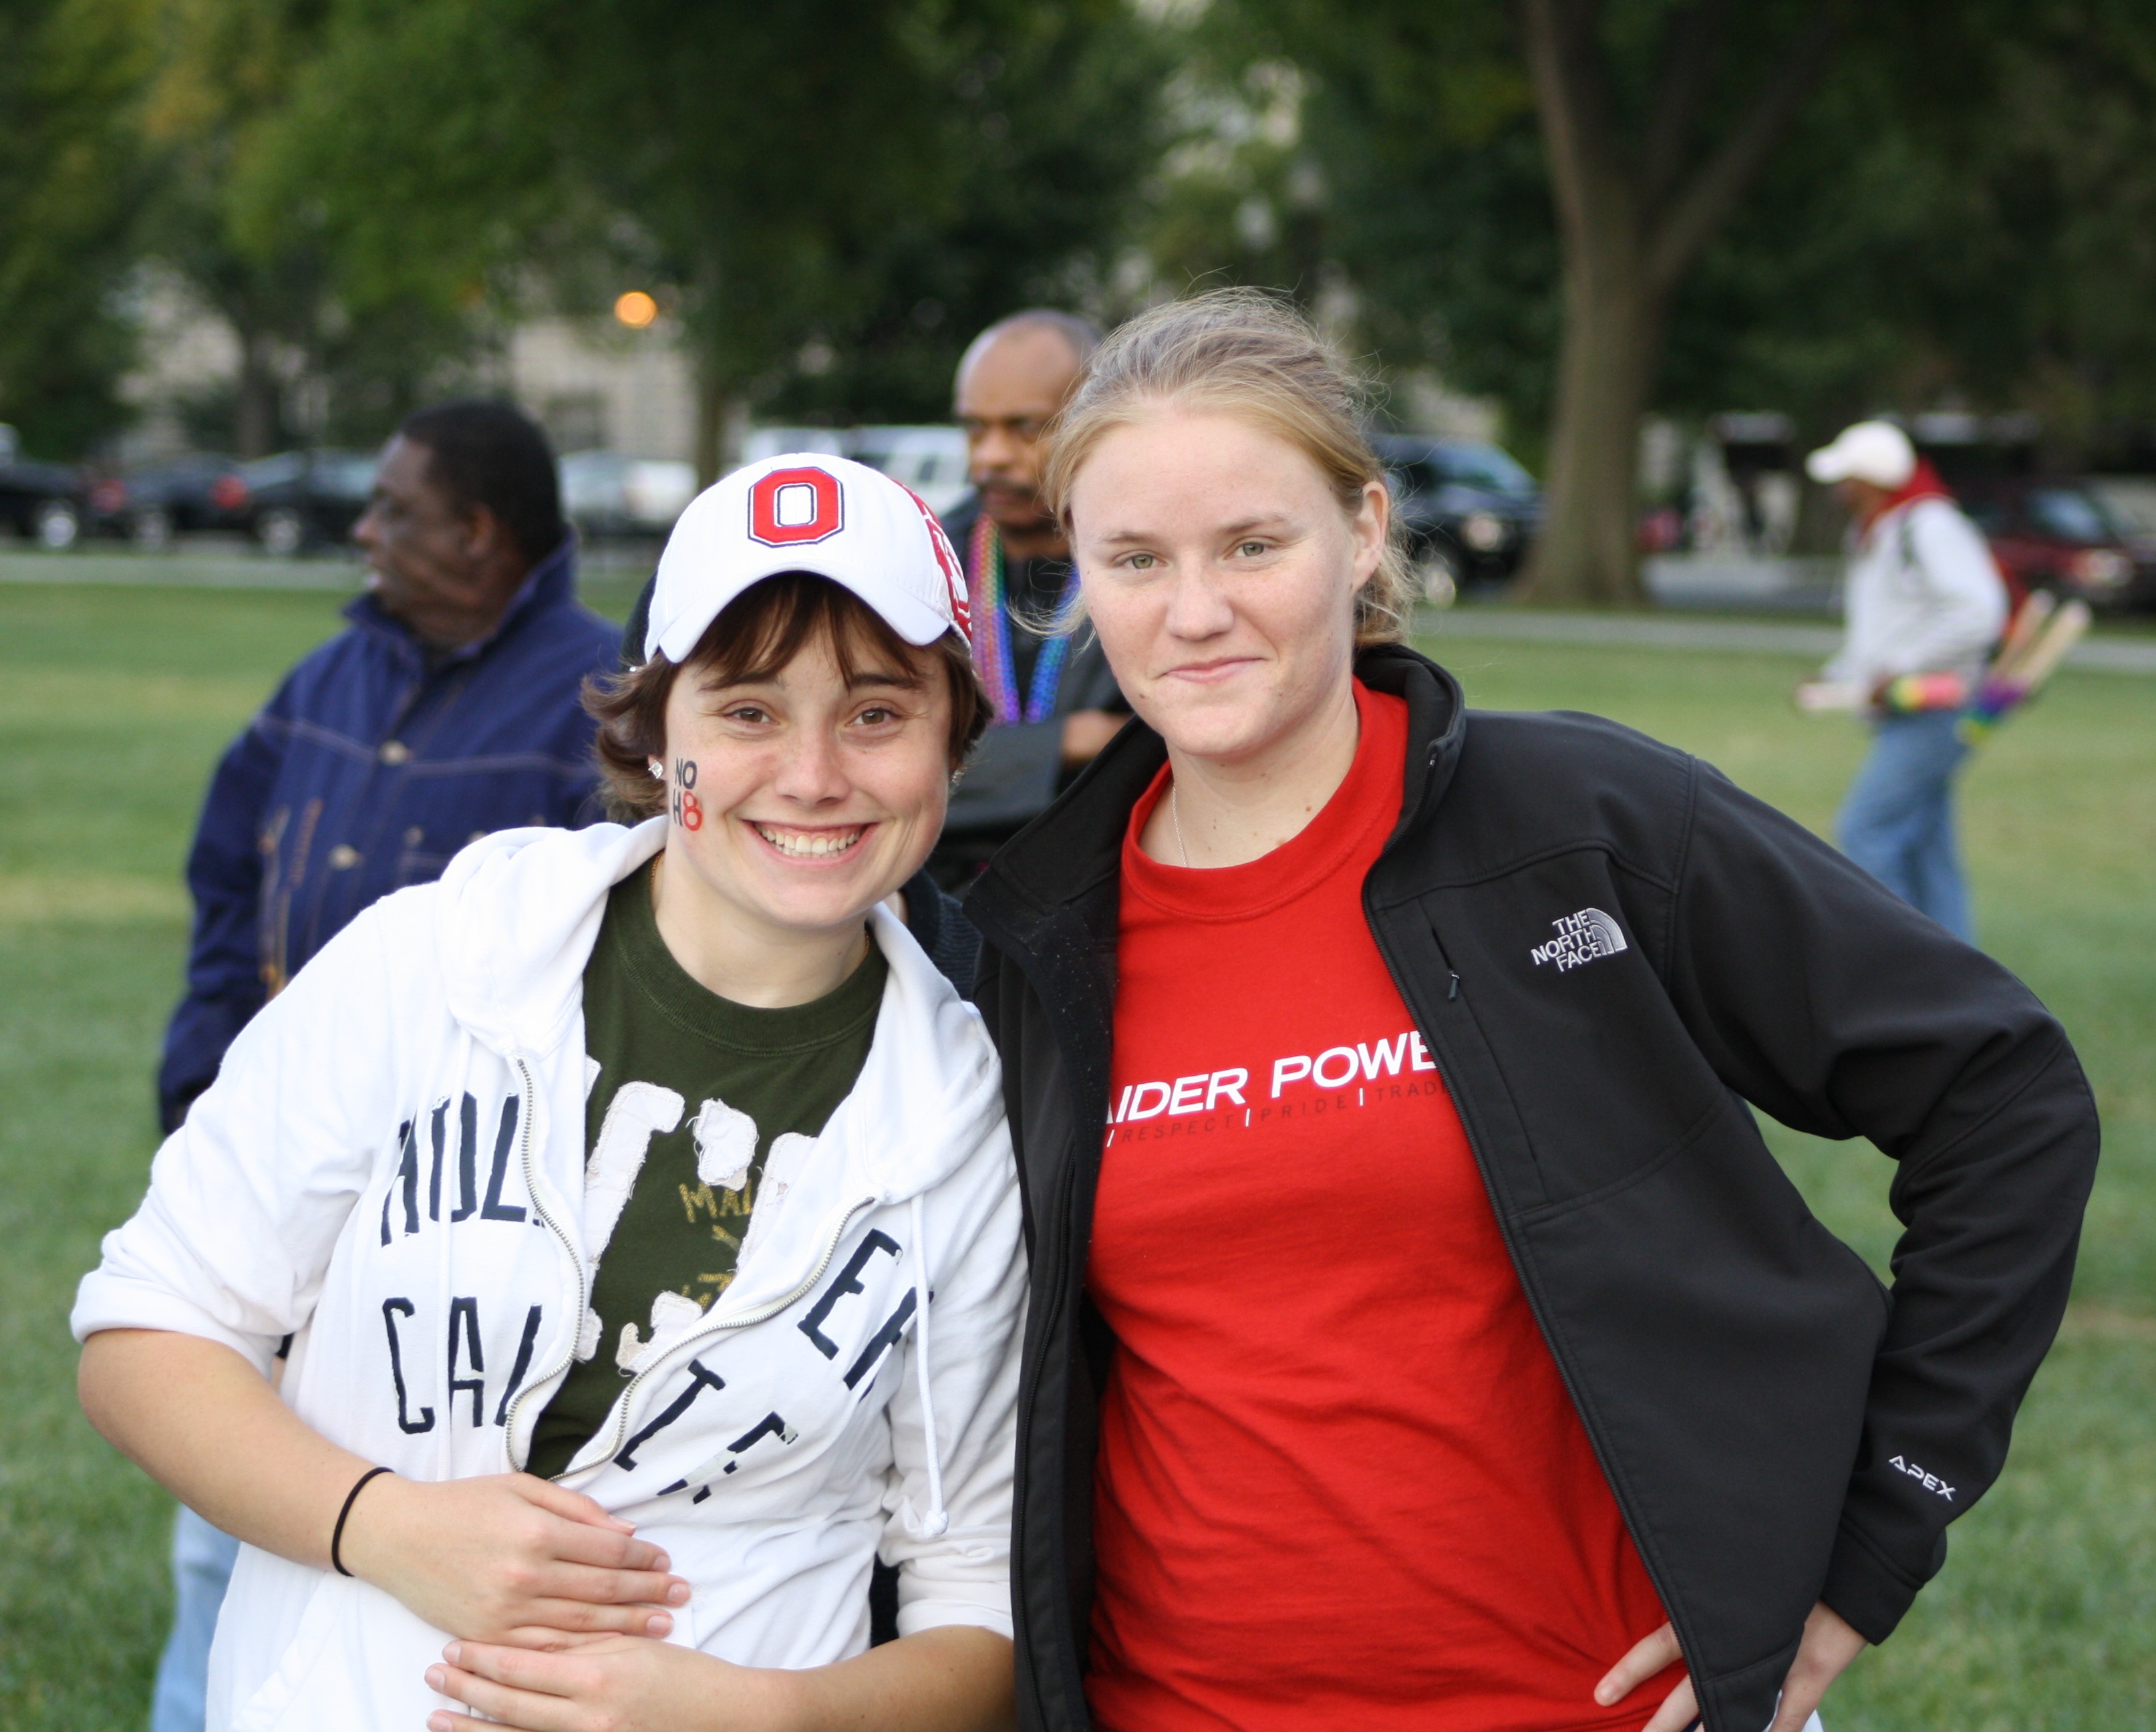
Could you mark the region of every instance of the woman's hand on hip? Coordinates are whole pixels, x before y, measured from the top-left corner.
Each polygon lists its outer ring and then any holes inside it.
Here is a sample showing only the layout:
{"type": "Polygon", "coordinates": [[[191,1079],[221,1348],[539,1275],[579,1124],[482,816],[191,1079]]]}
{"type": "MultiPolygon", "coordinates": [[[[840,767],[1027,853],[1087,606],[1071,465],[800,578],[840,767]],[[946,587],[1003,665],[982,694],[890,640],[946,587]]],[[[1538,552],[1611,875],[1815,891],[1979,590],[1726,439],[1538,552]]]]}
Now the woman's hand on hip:
{"type": "MultiPolygon", "coordinates": [[[[1767,1732],[1799,1732],[1823,1699],[1830,1686],[1867,1645],[1855,1629],[1822,1601],[1816,1604],[1806,1621],[1798,1652],[1784,1680],[1779,1709],[1767,1732]]],[[[1602,1706],[1612,1705],[1682,1657],[1671,1625],[1666,1623],[1636,1644],[1597,1685],[1594,1698],[1602,1706]]],[[[1686,1732],[1701,1720],[1696,1693],[1688,1675],[1676,1686],[1642,1729],[1642,1732],[1686,1732]]]]}
{"type": "Polygon", "coordinates": [[[392,1596],[429,1622],[458,1637],[535,1647],[559,1647],[566,1637],[613,1633],[661,1637],[673,1627],[668,1607],[686,1604],[689,1583],[670,1574],[670,1560],[655,1545],[634,1538],[634,1527],[585,1497],[529,1474],[518,1473],[429,1483],[385,1475],[367,1485],[352,1507],[339,1553],[346,1569],[392,1596]]]}

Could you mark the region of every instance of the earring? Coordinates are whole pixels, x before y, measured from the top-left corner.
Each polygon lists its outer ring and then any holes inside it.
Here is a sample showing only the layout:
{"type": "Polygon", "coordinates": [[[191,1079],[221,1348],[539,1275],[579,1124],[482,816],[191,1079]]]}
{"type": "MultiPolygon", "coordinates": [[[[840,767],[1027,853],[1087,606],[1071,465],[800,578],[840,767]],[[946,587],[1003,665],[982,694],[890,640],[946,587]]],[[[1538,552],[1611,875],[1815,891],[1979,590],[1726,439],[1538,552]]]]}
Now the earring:
{"type": "Polygon", "coordinates": [[[665,773],[663,765],[656,759],[648,760],[649,772],[654,779],[665,781],[665,773]]]}

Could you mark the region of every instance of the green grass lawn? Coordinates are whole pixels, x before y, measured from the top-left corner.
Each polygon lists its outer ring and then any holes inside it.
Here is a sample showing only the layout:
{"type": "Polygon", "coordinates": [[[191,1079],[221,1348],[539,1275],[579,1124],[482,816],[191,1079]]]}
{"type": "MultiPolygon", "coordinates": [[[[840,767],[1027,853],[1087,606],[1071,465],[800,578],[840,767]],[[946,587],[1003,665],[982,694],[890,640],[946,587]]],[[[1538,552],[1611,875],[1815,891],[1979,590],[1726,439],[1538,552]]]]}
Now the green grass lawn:
{"type": "MultiPolygon", "coordinates": [[[[170,1502],[95,1437],[75,1410],[65,1311],[102,1234],[132,1209],[155,1142],[149,1077],[183,957],[187,911],[177,875],[197,804],[216,754],[294,657],[338,627],[334,594],[0,585],[0,1350],[9,1370],[0,1411],[0,1726],[16,1732],[97,1732],[140,1726],[169,1600],[163,1555],[170,1502]]],[[[2087,675],[2064,676],[2038,711],[2003,732],[1968,774],[1964,810],[1983,938],[2061,1014],[2087,1063],[2106,1117],[2107,1149],[2067,1331],[2030,1396],[2005,1479],[1954,1531],[1952,1559],[1891,1645],[1859,1663],[1828,1704],[1832,1732],[2120,1732],[2156,1724],[2156,682],[2087,675]]],[[[1807,823],[1824,827],[1861,745],[1848,723],[1798,719],[1785,698],[1802,665],[1784,657],[1547,647],[1472,640],[1451,655],[1437,644],[1481,706],[1594,709],[1701,753],[1807,823]]],[[[1833,1228],[1882,1267],[1895,1228],[1883,1200],[1888,1168],[1867,1145],[1830,1145],[1775,1130],[1776,1149],[1833,1228]]],[[[618,581],[592,594],[619,618],[634,586],[618,581]]]]}

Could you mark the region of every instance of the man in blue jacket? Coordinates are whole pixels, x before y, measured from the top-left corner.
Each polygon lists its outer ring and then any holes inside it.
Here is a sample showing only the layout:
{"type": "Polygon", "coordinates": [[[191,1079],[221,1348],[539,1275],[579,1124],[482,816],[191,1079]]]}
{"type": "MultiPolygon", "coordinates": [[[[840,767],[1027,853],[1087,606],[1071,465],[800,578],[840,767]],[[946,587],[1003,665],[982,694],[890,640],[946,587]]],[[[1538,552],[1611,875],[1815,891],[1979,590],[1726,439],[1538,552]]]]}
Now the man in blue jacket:
{"type": "MultiPolygon", "coordinates": [[[[438,878],[452,854],[476,835],[515,825],[580,825],[599,817],[591,722],[578,702],[585,678],[615,671],[617,630],[576,600],[573,542],[561,517],[556,466],[543,433],[506,403],[462,400],[412,415],[384,449],[369,506],[353,531],[370,567],[367,590],[345,610],[351,626],[302,660],[226,753],[213,778],[187,867],[196,912],[185,993],[171,1020],[157,1085],[161,1123],[169,1133],[215,1077],[227,1046],[270,996],[364,907],[394,889],[438,878]]],[[[208,1644],[235,1549],[229,1539],[183,1509],[175,1534],[176,1622],[159,1668],[151,1732],[200,1732],[208,1644]]]]}
{"type": "Polygon", "coordinates": [[[197,908],[186,993],[171,1022],[157,1084],[162,1123],[169,1133],[215,1076],[225,1047],[268,998],[362,908],[394,889],[437,878],[452,855],[475,835],[515,825],[574,825],[597,819],[591,723],[578,702],[585,677],[613,671],[616,630],[575,599],[572,543],[561,518],[554,460],[540,429],[507,403],[460,401],[424,409],[408,419],[384,450],[371,502],[353,531],[370,567],[367,591],[345,609],[351,627],[303,659],[227,752],[212,781],[186,872],[197,908]]]}

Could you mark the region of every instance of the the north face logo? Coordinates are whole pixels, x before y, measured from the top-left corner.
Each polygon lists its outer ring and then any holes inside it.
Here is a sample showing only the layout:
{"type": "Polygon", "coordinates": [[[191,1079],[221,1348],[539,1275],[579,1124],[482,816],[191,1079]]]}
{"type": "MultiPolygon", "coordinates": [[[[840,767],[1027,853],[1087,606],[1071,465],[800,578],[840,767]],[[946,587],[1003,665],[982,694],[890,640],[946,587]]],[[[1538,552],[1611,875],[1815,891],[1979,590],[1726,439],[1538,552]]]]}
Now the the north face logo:
{"type": "Polygon", "coordinates": [[[1598,908],[1588,907],[1552,922],[1556,935],[1551,941],[1531,949],[1530,957],[1536,965],[1553,962],[1559,974],[1594,960],[1625,952],[1629,945],[1615,919],[1598,908]]]}

